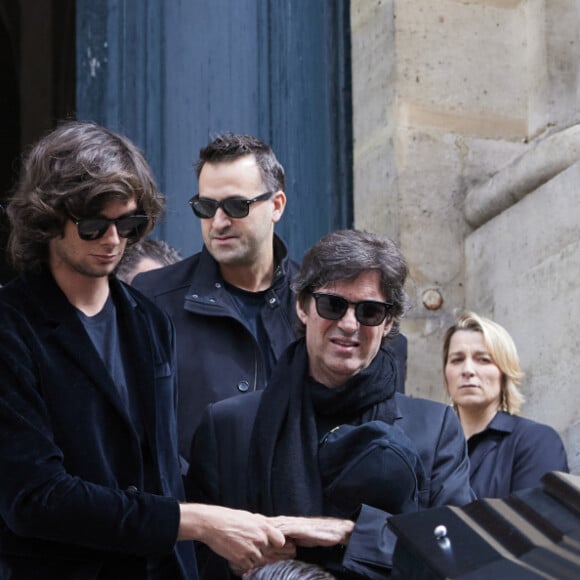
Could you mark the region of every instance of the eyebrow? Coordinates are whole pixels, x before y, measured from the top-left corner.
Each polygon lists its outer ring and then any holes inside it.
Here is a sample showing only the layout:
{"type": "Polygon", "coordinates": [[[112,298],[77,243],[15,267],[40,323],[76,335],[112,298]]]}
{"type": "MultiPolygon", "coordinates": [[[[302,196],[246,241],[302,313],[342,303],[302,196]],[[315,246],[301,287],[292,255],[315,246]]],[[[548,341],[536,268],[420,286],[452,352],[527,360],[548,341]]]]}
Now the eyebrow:
{"type": "Polygon", "coordinates": [[[129,211],[114,218],[111,218],[101,213],[100,213],[93,217],[89,217],[88,219],[102,218],[110,220],[117,219],[119,219],[135,215],[141,215],[141,214],[145,215],[144,212],[140,212],[139,208],[136,208],[136,209],[129,211]]]}
{"type": "MultiPolygon", "coordinates": [[[[236,199],[237,200],[248,200],[253,198],[249,198],[245,197],[243,193],[235,193],[223,198],[221,201],[236,199]]],[[[198,193],[199,200],[200,199],[206,200],[219,201],[218,200],[212,197],[210,197],[201,193],[198,193]]]]}
{"type": "MultiPolygon", "coordinates": [[[[486,355],[491,357],[491,354],[486,350],[479,350],[472,353],[475,355],[486,355]]],[[[466,352],[463,350],[458,350],[454,351],[450,351],[447,356],[450,356],[459,354],[463,354],[466,352]]]]}

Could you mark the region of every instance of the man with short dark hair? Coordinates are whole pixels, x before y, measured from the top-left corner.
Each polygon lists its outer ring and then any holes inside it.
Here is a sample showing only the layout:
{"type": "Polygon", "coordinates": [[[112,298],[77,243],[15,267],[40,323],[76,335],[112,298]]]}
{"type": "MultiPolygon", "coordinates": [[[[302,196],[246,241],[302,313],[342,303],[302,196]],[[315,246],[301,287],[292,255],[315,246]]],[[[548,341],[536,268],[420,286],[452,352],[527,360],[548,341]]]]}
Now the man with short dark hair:
{"type": "Polygon", "coordinates": [[[284,550],[285,537],[262,516],[215,506],[181,503],[183,490],[177,446],[174,330],[170,319],[137,291],[117,280],[113,273],[128,243],[136,242],[152,230],[165,204],[142,155],[127,138],[91,123],[65,123],[34,145],[24,165],[19,186],[7,209],[12,228],[8,245],[13,263],[24,273],[0,289],[0,577],[53,580],[139,579],[148,580],[197,579],[192,540],[202,541],[237,566],[248,566],[267,549],[284,550]]]}
{"type": "Polygon", "coordinates": [[[295,316],[290,281],[297,267],[289,258],[286,246],[274,232],[274,226],[282,217],[286,204],[284,169],[269,146],[253,136],[226,133],[218,136],[202,150],[195,166],[199,185],[198,194],[190,200],[191,209],[200,222],[204,246],[202,251],[174,265],[137,276],[132,283],[170,315],[176,326],[178,355],[179,393],[178,423],[180,452],[184,458],[188,457],[192,435],[206,405],[239,394],[264,389],[274,363],[294,337],[295,316]]]}
{"type": "MultiPolygon", "coordinates": [[[[199,190],[189,202],[194,214],[200,221],[204,246],[202,251],[174,265],[137,276],[132,283],[169,314],[175,323],[177,336],[179,401],[178,414],[179,448],[183,458],[188,458],[193,434],[207,405],[232,396],[264,389],[273,367],[285,349],[296,337],[297,321],[290,284],[298,266],[289,258],[285,244],[274,232],[275,225],[282,217],[286,204],[284,169],[269,145],[253,136],[227,133],[219,135],[201,150],[196,166],[199,190]]],[[[398,390],[403,389],[406,360],[406,339],[400,334],[391,343],[398,367],[398,390]]]]}

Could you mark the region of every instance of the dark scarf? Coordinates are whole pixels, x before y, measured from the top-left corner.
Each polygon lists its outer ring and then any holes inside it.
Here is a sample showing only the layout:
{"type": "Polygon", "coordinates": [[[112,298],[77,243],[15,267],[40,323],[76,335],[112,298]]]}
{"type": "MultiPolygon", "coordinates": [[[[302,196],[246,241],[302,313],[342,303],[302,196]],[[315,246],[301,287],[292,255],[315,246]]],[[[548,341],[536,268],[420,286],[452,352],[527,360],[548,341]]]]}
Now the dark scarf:
{"type": "Polygon", "coordinates": [[[314,516],[323,515],[323,497],[317,457],[319,440],[317,418],[332,426],[334,417],[342,423],[347,415],[353,425],[377,419],[392,423],[396,414],[394,396],[396,385],[396,366],[388,351],[381,349],[369,366],[347,381],[343,387],[335,389],[326,388],[308,377],[308,359],[305,340],[301,339],[290,346],[279,360],[270,380],[268,388],[263,392],[252,435],[248,479],[249,509],[267,515],[291,515],[314,516]]]}

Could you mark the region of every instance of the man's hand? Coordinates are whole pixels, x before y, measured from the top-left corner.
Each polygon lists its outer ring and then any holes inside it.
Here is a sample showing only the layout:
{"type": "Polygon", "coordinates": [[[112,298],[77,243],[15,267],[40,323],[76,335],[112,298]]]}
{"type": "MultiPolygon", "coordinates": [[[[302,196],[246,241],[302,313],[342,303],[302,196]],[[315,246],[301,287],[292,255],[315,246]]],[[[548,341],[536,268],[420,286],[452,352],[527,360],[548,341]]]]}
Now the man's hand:
{"type": "Polygon", "coordinates": [[[301,517],[279,516],[277,517],[269,518],[269,522],[281,531],[285,536],[293,541],[296,545],[304,547],[327,546],[331,546],[339,544],[347,544],[354,527],[354,522],[337,518],[317,517],[301,517]]]}
{"type": "Polygon", "coordinates": [[[279,530],[264,516],[241,510],[235,510],[219,506],[200,504],[180,504],[181,516],[178,535],[178,540],[196,540],[206,544],[215,552],[230,562],[230,566],[235,569],[244,571],[254,567],[265,561],[284,546],[286,541],[283,533],[279,530]]]}
{"type": "MultiPolygon", "coordinates": [[[[287,539],[283,547],[278,549],[274,548],[263,551],[260,559],[252,564],[252,568],[256,568],[264,565],[282,560],[292,559],[296,557],[296,546],[291,540],[287,539]]],[[[242,576],[251,570],[236,567],[231,561],[229,564],[233,572],[237,576],[242,576]]]]}

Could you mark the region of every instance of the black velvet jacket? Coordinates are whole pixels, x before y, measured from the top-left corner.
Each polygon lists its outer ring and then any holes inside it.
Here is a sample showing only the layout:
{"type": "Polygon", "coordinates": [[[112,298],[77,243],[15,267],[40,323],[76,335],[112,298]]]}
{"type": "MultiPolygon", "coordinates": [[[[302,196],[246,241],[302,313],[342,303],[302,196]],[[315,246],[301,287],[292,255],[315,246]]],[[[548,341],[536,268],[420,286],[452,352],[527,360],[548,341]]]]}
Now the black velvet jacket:
{"type": "Polygon", "coordinates": [[[0,577],[57,579],[146,578],[146,556],[152,556],[168,570],[155,578],[197,578],[191,542],[175,546],[179,522],[179,499],[183,494],[177,450],[174,334],[170,320],[136,291],[112,278],[111,291],[123,337],[128,337],[128,360],[132,361],[143,429],[152,460],[144,463],[140,438],[109,374],[73,308],[55,282],[49,271],[25,274],[0,290],[0,577]],[[145,479],[154,483],[155,489],[143,489],[145,479]],[[144,465],[153,466],[145,478],[144,465]]]}

